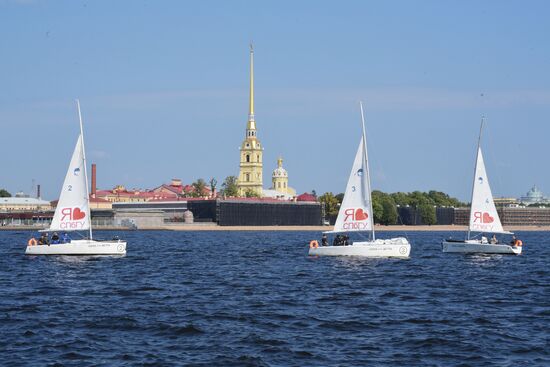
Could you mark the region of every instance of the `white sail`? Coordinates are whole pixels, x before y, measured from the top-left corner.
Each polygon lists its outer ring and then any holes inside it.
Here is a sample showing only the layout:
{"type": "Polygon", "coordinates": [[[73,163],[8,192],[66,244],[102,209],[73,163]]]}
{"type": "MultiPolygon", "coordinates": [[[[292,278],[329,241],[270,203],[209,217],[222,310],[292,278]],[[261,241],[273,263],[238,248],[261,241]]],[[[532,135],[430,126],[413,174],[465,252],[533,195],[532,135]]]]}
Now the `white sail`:
{"type": "Polygon", "coordinates": [[[469,227],[469,231],[496,233],[509,233],[504,231],[497,211],[494,202],[485,167],[481,148],[478,147],[478,151],[473,186],[471,207],[469,227]]]}
{"type": "Polygon", "coordinates": [[[366,155],[364,151],[365,146],[362,136],[348,181],[345,194],[338,215],[334,228],[334,232],[371,231],[373,228],[373,217],[370,211],[370,205],[369,201],[370,193],[366,155]]]}
{"type": "Polygon", "coordinates": [[[87,194],[83,139],[82,134],[79,134],[75,148],[63,185],[60,196],[49,231],[65,231],[86,230],[90,228],[90,218],[89,199],[87,194]]]}

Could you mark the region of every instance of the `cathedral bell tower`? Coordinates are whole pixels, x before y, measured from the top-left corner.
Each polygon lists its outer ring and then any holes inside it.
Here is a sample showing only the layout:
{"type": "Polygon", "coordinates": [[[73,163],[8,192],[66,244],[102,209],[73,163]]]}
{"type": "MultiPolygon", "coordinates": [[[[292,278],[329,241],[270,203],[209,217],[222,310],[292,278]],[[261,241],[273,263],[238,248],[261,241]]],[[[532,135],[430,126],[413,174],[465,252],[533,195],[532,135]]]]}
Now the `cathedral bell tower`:
{"type": "Polygon", "coordinates": [[[239,196],[246,196],[253,193],[257,196],[262,196],[263,188],[262,180],[263,162],[262,157],[263,153],[263,149],[257,137],[257,133],[254,112],[254,53],[252,45],[250,45],[250,86],[249,109],[248,119],[245,138],[240,148],[240,170],[237,183],[239,196]]]}

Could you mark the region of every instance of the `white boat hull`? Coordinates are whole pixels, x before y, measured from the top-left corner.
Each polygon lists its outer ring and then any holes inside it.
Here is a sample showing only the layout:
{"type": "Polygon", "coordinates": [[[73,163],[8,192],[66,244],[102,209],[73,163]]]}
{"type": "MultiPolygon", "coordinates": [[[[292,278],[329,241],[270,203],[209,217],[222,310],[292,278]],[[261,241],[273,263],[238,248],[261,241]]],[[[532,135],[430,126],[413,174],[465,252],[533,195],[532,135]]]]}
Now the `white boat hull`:
{"type": "Polygon", "coordinates": [[[99,241],[85,239],[83,240],[73,240],[69,243],[62,244],[40,245],[27,246],[25,254],[30,255],[126,255],[126,241],[119,240],[99,241]]]}
{"type": "Polygon", "coordinates": [[[470,240],[461,242],[457,241],[442,241],[442,251],[448,253],[471,253],[494,254],[503,254],[520,255],[522,252],[522,246],[513,246],[505,244],[499,244],[481,243],[481,241],[473,240],[470,240]]]}
{"type": "Polygon", "coordinates": [[[404,258],[408,258],[410,253],[410,245],[406,239],[400,237],[386,240],[380,240],[361,242],[355,242],[349,246],[325,246],[309,249],[309,255],[314,256],[356,256],[374,258],[383,258],[387,257],[404,258]]]}

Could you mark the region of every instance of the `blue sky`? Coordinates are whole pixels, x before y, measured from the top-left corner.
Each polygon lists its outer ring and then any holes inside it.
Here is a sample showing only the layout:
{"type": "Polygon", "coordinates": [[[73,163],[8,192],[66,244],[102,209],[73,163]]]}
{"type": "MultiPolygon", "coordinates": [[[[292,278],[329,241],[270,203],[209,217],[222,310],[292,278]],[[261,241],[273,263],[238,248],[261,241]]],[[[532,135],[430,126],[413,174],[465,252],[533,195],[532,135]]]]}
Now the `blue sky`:
{"type": "Polygon", "coordinates": [[[548,143],[550,135],[550,48],[548,43],[550,3],[543,1],[299,1],[254,2],[250,1],[84,1],[0,0],[0,115],[2,168],[0,172],[0,186],[12,191],[30,191],[33,179],[42,185],[43,198],[56,199],[79,131],[74,99],[81,99],[88,159],[98,164],[98,186],[105,189],[121,183],[130,188],[152,188],[177,176],[188,184],[200,177],[222,179],[238,173],[238,147],[244,137],[248,105],[248,44],[252,40],[255,46],[255,110],[259,137],[264,147],[264,177],[270,177],[280,154],[296,191],[343,192],[360,135],[358,100],[364,100],[374,188],[386,191],[440,190],[468,201],[480,118],[487,115],[483,144],[488,172],[495,196],[521,196],[534,184],[550,195],[550,179],[548,143]]]}

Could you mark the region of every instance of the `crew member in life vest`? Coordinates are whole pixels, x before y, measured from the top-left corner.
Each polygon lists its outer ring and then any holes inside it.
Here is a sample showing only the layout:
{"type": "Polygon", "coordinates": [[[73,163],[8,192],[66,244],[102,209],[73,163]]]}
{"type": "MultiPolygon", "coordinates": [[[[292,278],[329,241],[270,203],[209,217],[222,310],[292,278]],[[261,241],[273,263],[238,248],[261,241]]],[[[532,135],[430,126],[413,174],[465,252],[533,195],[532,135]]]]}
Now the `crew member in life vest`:
{"type": "Polygon", "coordinates": [[[511,245],[516,247],[517,246],[522,246],[522,241],[516,238],[515,234],[513,237],[512,235],[512,239],[510,243],[511,245]]]}
{"type": "Polygon", "coordinates": [[[323,233],[321,241],[321,246],[328,246],[328,244],[327,235],[323,233]]]}

